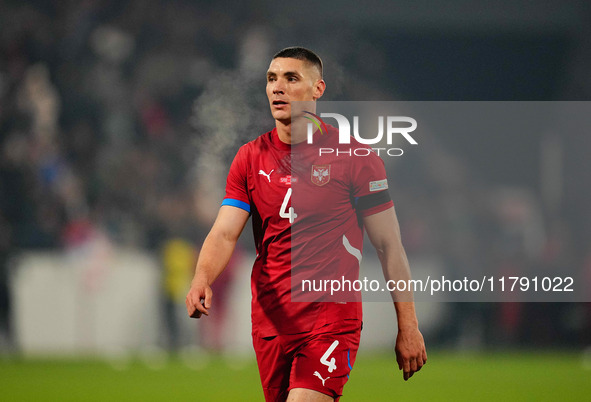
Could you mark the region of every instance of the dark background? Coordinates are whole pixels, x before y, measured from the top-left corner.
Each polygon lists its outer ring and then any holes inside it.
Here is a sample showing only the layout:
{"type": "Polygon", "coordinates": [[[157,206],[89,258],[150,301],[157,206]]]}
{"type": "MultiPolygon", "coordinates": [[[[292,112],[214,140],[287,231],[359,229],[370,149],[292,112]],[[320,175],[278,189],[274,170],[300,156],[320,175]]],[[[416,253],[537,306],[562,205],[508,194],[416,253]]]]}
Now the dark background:
{"type": "MultiPolygon", "coordinates": [[[[273,127],[264,93],[264,74],[273,53],[286,46],[303,45],[318,52],[324,58],[328,100],[489,101],[588,101],[591,95],[591,6],[585,1],[491,1],[333,2],[301,1],[285,6],[265,1],[129,1],[90,0],[84,1],[0,1],[0,295],[4,332],[10,333],[8,272],[11,258],[30,250],[74,248],[99,231],[117,244],[156,252],[174,236],[200,245],[216,213],[228,165],[238,146],[273,127]]],[[[577,266],[577,272],[591,272],[590,137],[567,130],[553,133],[526,131],[518,135],[501,130],[494,136],[452,132],[437,132],[438,151],[427,151],[420,157],[405,159],[394,175],[392,195],[396,203],[409,256],[435,255],[443,264],[469,270],[483,263],[520,271],[541,266],[549,272],[561,272],[561,267],[577,266]],[[548,152],[560,155],[552,167],[559,178],[548,178],[541,167],[548,152]],[[534,247],[527,246],[532,229],[535,234],[534,247]]],[[[470,304],[456,306],[456,320],[478,316],[490,327],[504,327],[483,340],[486,345],[535,343],[563,346],[588,345],[591,319],[589,304],[503,306],[470,304]]],[[[431,335],[433,343],[454,343],[459,335],[454,321],[431,335]]],[[[246,234],[245,248],[252,247],[246,234]]]]}

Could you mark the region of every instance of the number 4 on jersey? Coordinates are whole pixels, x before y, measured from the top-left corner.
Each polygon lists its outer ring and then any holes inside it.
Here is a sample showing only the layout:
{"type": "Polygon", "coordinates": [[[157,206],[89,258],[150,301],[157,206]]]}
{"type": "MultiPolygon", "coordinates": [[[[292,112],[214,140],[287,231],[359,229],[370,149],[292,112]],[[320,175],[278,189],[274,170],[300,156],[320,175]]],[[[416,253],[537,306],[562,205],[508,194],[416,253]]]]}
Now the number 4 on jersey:
{"type": "Polygon", "coordinates": [[[320,359],[320,362],[328,367],[328,372],[331,373],[338,367],[335,365],[336,360],[333,356],[329,361],[328,359],[332,353],[336,348],[339,344],[339,340],[335,340],[331,345],[326,351],[320,359]]]}
{"type": "Polygon", "coordinates": [[[293,207],[289,207],[288,211],[287,206],[289,202],[291,196],[292,190],[290,187],[287,191],[282,204],[281,207],[279,214],[281,218],[284,218],[289,219],[289,223],[293,223],[296,218],[297,218],[297,214],[295,212],[293,207]]]}

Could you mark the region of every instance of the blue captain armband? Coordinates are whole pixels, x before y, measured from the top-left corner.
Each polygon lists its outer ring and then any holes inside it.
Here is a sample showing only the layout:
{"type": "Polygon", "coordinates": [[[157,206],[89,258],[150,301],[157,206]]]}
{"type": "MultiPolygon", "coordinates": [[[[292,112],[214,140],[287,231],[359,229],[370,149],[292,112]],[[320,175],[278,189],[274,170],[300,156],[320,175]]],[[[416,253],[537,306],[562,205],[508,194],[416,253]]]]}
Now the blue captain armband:
{"type": "Polygon", "coordinates": [[[249,213],[250,213],[250,204],[239,200],[228,198],[227,198],[222,201],[222,206],[226,205],[236,207],[244,210],[249,213]]]}

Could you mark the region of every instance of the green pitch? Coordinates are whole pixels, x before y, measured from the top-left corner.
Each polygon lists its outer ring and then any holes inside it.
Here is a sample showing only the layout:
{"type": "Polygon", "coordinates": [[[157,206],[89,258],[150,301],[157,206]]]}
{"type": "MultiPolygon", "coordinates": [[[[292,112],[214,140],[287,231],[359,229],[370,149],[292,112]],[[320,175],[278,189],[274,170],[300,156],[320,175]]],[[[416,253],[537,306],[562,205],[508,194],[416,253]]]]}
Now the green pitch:
{"type": "MultiPolygon", "coordinates": [[[[392,356],[359,355],[342,401],[389,401],[393,400],[460,401],[577,401],[591,400],[591,362],[584,362],[581,353],[565,352],[540,352],[521,353],[459,354],[448,352],[430,352],[428,365],[408,382],[403,381],[392,356]]],[[[94,401],[117,400],[167,401],[180,400],[218,401],[261,401],[262,396],[255,362],[248,361],[239,366],[227,363],[226,359],[212,358],[205,366],[198,369],[190,369],[178,359],[161,360],[158,368],[149,368],[141,359],[114,366],[101,360],[54,360],[4,359],[0,357],[0,401],[94,401]]]]}

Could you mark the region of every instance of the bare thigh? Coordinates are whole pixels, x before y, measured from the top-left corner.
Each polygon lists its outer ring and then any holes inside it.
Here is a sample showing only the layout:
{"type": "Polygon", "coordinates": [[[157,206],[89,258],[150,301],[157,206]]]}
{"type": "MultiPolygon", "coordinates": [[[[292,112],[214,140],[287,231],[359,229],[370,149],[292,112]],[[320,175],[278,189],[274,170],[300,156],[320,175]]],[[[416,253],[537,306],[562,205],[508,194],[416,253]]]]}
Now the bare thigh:
{"type": "Polygon", "coordinates": [[[290,390],[287,400],[287,402],[331,402],[335,400],[332,397],[317,391],[303,388],[294,388],[290,390]]]}

